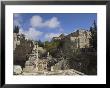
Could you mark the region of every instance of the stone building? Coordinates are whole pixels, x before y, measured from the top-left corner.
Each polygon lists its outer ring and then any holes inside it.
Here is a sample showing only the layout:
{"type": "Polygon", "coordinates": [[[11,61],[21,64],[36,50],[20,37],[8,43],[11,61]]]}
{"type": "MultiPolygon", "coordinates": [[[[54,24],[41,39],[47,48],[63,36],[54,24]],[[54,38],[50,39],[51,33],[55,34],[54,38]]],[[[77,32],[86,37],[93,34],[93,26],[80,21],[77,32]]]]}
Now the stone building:
{"type": "Polygon", "coordinates": [[[65,36],[66,35],[62,34],[58,37],[53,37],[52,40],[54,41],[58,40],[62,40],[65,36]]]}
{"type": "Polygon", "coordinates": [[[87,30],[81,29],[78,30],[72,33],[65,36],[66,35],[62,34],[58,37],[53,37],[52,41],[53,40],[54,41],[59,40],[60,41],[61,40],[68,41],[68,40],[72,42],[75,49],[76,48],[89,48],[90,46],[90,41],[91,35],[90,37],[91,33],[91,32],[87,30]]]}
{"type": "Polygon", "coordinates": [[[91,32],[81,29],[79,30],[75,31],[77,32],[72,33],[69,35],[68,35],[71,42],[73,42],[74,45],[75,43],[75,47],[73,48],[89,48],[90,46],[90,40],[91,36],[90,38],[91,32]]]}

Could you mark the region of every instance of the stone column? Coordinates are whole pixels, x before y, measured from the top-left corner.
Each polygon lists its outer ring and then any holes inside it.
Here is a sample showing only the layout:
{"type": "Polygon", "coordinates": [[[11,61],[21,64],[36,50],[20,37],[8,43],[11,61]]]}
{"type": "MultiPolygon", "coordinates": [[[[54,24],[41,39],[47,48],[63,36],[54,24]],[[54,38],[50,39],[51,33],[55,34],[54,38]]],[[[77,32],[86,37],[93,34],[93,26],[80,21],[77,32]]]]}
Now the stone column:
{"type": "Polygon", "coordinates": [[[37,60],[38,58],[38,42],[37,44],[37,60]]]}

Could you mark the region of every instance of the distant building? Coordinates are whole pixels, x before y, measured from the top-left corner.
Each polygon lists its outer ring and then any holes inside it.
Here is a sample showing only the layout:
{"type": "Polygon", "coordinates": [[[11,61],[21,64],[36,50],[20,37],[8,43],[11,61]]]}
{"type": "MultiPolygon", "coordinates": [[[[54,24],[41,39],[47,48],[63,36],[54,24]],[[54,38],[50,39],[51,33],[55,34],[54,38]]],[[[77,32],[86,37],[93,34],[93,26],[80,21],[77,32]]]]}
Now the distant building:
{"type": "Polygon", "coordinates": [[[69,40],[74,44],[74,48],[89,48],[90,46],[90,41],[91,35],[90,37],[91,33],[91,32],[87,30],[81,29],[78,30],[72,33],[65,36],[63,35],[65,34],[62,34],[58,37],[53,37],[52,41],[53,39],[53,41],[58,40],[62,40],[66,41],[69,40]]]}
{"type": "Polygon", "coordinates": [[[58,40],[62,40],[65,36],[66,35],[62,34],[58,37],[53,37],[52,40],[54,41],[58,40]]]}
{"type": "Polygon", "coordinates": [[[90,41],[91,35],[90,37],[91,34],[92,33],[86,30],[80,29],[82,30],[77,30],[77,31],[69,35],[69,38],[72,43],[73,41],[73,45],[74,43],[76,47],[74,48],[89,48],[90,46],[90,41]]]}

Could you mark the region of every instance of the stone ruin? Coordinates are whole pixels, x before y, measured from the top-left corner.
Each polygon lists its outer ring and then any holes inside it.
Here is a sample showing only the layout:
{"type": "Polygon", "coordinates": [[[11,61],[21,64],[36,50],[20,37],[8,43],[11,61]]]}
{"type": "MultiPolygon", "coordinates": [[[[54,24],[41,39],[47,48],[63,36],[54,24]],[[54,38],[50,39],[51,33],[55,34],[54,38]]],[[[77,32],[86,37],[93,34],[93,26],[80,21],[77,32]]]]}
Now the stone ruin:
{"type": "Polygon", "coordinates": [[[23,72],[32,72],[30,73],[34,72],[38,72],[42,71],[40,72],[48,70],[47,69],[47,59],[39,59],[38,48],[38,43],[37,45],[35,44],[34,43],[34,47],[32,51],[32,54],[29,54],[29,58],[26,62],[25,64],[25,68],[23,68],[23,72]]]}

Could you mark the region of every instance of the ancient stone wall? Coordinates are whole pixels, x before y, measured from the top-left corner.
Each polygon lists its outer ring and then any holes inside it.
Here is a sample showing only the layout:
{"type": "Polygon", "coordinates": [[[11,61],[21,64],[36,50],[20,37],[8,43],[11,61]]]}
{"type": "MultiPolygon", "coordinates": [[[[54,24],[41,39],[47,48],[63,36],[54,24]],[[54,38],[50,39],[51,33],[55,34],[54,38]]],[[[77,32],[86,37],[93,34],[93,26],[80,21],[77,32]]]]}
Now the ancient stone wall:
{"type": "Polygon", "coordinates": [[[15,51],[16,46],[19,45],[20,45],[19,35],[17,33],[13,33],[13,38],[14,42],[13,40],[13,47],[15,51]]]}
{"type": "Polygon", "coordinates": [[[70,68],[69,64],[67,60],[62,60],[60,61],[53,66],[51,66],[51,71],[63,70],[68,69],[70,68]]]}
{"type": "Polygon", "coordinates": [[[13,49],[14,47],[14,65],[22,65],[20,66],[24,67],[25,62],[28,58],[28,54],[30,54],[31,53],[33,48],[33,44],[32,41],[28,40],[25,39],[25,36],[21,35],[20,34],[18,38],[17,34],[14,33],[14,41],[13,39],[14,44],[13,49]],[[18,41],[19,41],[19,42],[18,43],[18,41]]]}
{"type": "Polygon", "coordinates": [[[47,71],[47,60],[45,59],[39,60],[41,59],[39,59],[32,61],[30,60],[26,61],[25,67],[23,68],[23,72],[42,72],[47,71]]]}

